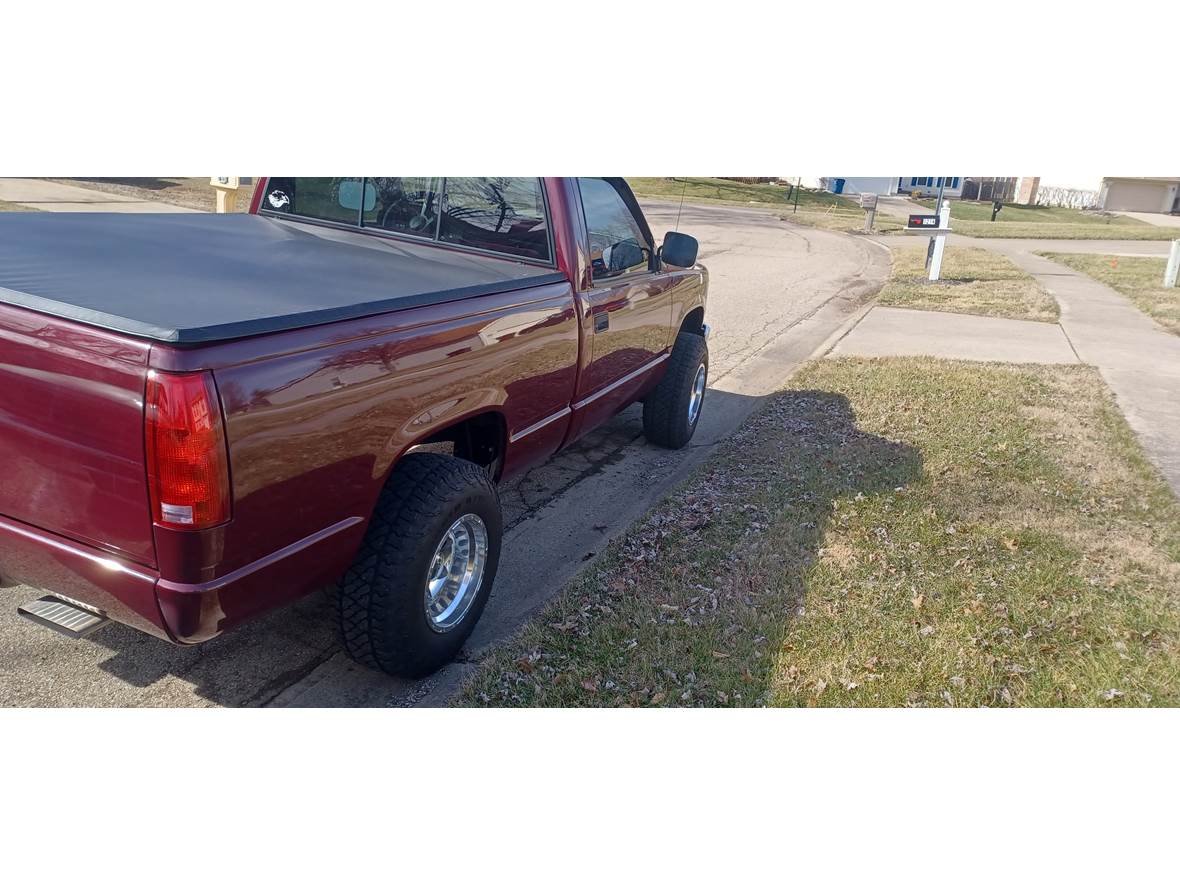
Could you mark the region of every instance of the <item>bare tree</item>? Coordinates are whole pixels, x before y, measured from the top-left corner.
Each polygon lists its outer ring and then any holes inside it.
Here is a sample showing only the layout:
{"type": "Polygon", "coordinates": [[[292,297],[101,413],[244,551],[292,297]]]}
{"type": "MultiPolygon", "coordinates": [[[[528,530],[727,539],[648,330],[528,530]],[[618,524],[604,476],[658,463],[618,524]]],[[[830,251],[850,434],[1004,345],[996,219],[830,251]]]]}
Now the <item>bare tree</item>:
{"type": "Polygon", "coordinates": [[[1078,209],[1092,209],[1098,207],[1098,192],[1084,189],[1046,186],[1042,185],[1037,192],[1036,201],[1037,205],[1078,209]]]}

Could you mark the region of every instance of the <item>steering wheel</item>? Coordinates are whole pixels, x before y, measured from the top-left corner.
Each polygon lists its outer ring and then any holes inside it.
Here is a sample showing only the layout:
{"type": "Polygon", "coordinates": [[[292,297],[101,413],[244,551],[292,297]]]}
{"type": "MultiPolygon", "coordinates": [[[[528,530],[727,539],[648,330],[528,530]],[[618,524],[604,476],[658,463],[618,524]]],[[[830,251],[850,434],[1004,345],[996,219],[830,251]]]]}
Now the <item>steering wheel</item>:
{"type": "Polygon", "coordinates": [[[436,219],[428,213],[435,194],[431,192],[424,192],[421,202],[409,199],[405,192],[399,190],[382,209],[378,218],[378,224],[383,228],[389,230],[403,230],[407,228],[413,232],[418,233],[428,229],[434,225],[436,219]],[[410,210],[416,212],[407,221],[403,220],[410,210]]]}

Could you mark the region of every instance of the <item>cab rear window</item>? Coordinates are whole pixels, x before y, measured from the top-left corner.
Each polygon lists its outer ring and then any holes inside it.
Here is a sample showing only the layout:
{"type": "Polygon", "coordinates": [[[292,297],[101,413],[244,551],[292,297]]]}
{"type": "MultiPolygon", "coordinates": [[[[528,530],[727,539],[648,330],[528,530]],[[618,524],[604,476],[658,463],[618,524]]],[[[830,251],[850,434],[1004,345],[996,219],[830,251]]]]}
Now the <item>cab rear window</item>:
{"type": "Polygon", "coordinates": [[[301,217],[430,240],[547,263],[553,261],[542,179],[502,177],[440,178],[420,177],[344,178],[270,178],[259,206],[260,211],[301,217]]]}
{"type": "Polygon", "coordinates": [[[545,261],[550,259],[548,230],[540,180],[536,178],[448,178],[445,185],[439,236],[441,240],[485,250],[545,261]]]}

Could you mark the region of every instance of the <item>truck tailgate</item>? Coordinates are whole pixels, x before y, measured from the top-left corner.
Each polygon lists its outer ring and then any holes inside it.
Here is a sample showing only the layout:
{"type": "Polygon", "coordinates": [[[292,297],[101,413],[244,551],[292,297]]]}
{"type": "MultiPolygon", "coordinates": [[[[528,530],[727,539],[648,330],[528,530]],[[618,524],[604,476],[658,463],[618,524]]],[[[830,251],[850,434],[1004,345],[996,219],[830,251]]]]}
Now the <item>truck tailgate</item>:
{"type": "Polygon", "coordinates": [[[155,558],[144,458],[143,401],[150,345],[116,334],[98,330],[0,303],[0,515],[153,566],[155,558]]]}

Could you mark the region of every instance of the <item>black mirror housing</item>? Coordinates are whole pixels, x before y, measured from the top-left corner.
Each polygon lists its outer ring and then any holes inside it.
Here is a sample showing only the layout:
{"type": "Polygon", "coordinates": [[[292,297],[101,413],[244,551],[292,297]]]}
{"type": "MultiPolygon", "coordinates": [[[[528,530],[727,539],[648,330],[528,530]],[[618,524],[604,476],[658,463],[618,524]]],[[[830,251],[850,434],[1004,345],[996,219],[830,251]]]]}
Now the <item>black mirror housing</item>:
{"type": "Polygon", "coordinates": [[[692,236],[677,232],[668,232],[665,236],[660,254],[663,262],[679,267],[693,267],[697,260],[699,249],[699,242],[692,236]]]}

